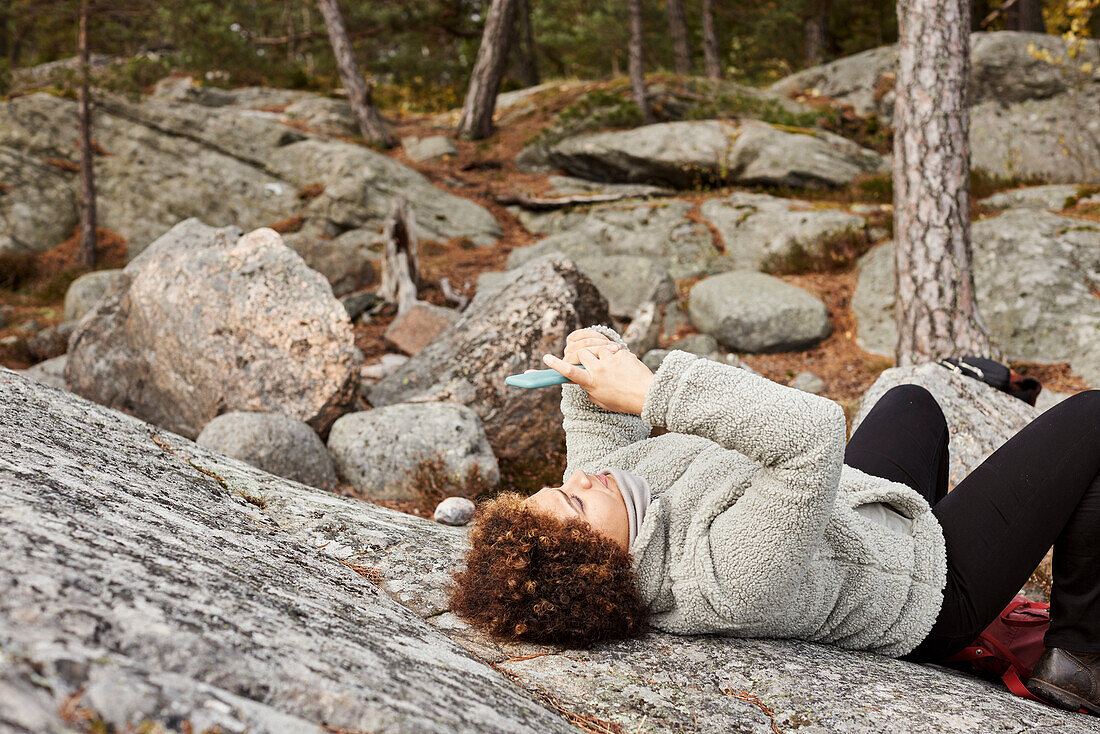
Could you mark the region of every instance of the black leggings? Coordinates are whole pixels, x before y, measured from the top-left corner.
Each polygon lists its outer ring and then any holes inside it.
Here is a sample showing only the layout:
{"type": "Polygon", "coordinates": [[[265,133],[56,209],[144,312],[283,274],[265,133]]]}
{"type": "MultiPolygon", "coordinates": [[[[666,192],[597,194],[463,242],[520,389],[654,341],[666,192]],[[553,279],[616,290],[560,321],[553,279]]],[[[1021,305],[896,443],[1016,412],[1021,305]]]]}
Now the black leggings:
{"type": "Polygon", "coordinates": [[[907,657],[921,661],[940,661],[967,646],[998,614],[1025,583],[1052,544],[1054,548],[1051,623],[1044,644],[1082,652],[1100,652],[1100,390],[1076,394],[1042,414],[997,450],[948,494],[948,430],[941,410],[928,390],[914,385],[901,385],[885,393],[848,442],[844,463],[867,473],[906,484],[927,498],[944,532],[947,554],[947,580],[942,608],[929,636],[907,657]]]}

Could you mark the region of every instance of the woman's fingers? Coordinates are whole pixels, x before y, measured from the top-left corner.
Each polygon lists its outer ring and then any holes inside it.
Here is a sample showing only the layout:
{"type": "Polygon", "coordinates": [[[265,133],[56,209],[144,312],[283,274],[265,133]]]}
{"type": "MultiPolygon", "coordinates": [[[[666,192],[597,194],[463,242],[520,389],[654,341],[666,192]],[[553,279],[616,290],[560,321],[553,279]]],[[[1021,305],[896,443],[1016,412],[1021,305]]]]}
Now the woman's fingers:
{"type": "Polygon", "coordinates": [[[543,358],[544,363],[549,367],[557,371],[571,381],[583,387],[591,385],[592,379],[591,375],[581,368],[562,359],[546,354],[543,358]]]}
{"type": "Polygon", "coordinates": [[[602,338],[599,340],[585,340],[567,346],[564,355],[564,359],[573,364],[578,364],[579,362],[576,357],[577,352],[582,349],[587,349],[595,353],[600,354],[606,353],[613,354],[621,349],[620,345],[602,338]]]}

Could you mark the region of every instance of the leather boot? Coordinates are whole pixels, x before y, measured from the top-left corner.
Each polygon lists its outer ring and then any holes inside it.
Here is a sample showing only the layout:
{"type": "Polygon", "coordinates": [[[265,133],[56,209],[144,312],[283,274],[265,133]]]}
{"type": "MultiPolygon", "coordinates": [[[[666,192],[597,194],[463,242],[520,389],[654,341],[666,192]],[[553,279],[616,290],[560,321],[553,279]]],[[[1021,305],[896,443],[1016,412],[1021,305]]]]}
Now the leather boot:
{"type": "Polygon", "coordinates": [[[1074,711],[1084,709],[1095,715],[1100,715],[1100,653],[1075,652],[1059,648],[1047,648],[1037,663],[1025,687],[1035,695],[1057,706],[1074,711]]]}

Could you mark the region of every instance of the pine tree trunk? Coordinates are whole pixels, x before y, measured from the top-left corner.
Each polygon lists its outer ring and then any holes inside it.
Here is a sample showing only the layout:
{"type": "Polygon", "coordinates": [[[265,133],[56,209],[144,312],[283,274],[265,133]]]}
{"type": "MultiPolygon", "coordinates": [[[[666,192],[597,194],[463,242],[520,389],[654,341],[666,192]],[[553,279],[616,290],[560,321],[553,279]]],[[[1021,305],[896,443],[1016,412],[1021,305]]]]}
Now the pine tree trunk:
{"type": "Polygon", "coordinates": [[[668,17],[670,36],[672,43],[674,55],[674,72],[681,75],[687,75],[691,73],[692,67],[690,45],[683,0],[666,0],[666,8],[668,17]]]}
{"type": "Polygon", "coordinates": [[[516,75],[524,86],[530,87],[540,84],[540,76],[537,64],[534,34],[531,19],[531,0],[519,0],[517,12],[514,48],[515,52],[514,57],[516,61],[516,75]]]}
{"type": "Polygon", "coordinates": [[[829,0],[811,0],[808,13],[804,21],[804,53],[805,61],[808,66],[815,66],[821,64],[826,60],[828,41],[828,26],[829,0]]]}
{"type": "Polygon", "coordinates": [[[712,0],[703,0],[702,7],[702,26],[705,73],[710,78],[719,80],[722,76],[722,66],[720,60],[718,40],[713,18],[712,0]]]}
{"type": "Polygon", "coordinates": [[[492,0],[487,15],[481,43],[471,77],[457,131],[463,136],[472,139],[484,139],[492,133],[492,119],[499,87],[504,74],[519,0],[492,0]]]}
{"type": "Polygon", "coordinates": [[[81,218],[78,260],[80,264],[90,268],[95,266],[96,258],[96,198],[91,140],[88,22],[89,6],[88,0],[81,0],[78,39],[78,53],[80,61],[80,81],[78,89],[79,143],[81,190],[81,218]]]}
{"type": "Polygon", "coordinates": [[[393,146],[395,141],[388,131],[379,113],[372,103],[370,93],[354,54],[349,36],[336,0],[316,0],[324,20],[337,65],[337,69],[362,135],[365,139],[377,145],[388,148],[393,146]]]}
{"type": "Polygon", "coordinates": [[[628,71],[631,83],[633,97],[643,116],[643,120],[647,123],[653,122],[653,117],[648,101],[648,95],[644,75],[643,46],[643,30],[641,0],[627,0],[630,20],[629,56],[628,71]]]}
{"type": "Polygon", "coordinates": [[[970,0],[901,0],[898,5],[899,35],[899,60],[896,85],[894,156],[894,191],[897,289],[896,310],[898,333],[896,364],[906,365],[959,354],[990,356],[995,352],[976,307],[971,262],[969,206],[969,112],[968,105],[970,0]]]}

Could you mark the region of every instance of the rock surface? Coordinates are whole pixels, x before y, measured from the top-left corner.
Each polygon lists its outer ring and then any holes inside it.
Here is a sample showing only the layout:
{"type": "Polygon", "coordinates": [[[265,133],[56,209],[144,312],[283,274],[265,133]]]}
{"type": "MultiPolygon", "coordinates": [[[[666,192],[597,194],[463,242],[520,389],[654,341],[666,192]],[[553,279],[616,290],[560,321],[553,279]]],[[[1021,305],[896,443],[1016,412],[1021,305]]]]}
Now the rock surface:
{"type": "Polygon", "coordinates": [[[198,445],[240,460],[269,473],[321,489],[332,490],[336,488],[336,477],[333,462],[318,434],[307,424],[282,415],[244,412],[237,411],[217,416],[205,426],[196,439],[198,445]]]}
{"type": "Polygon", "coordinates": [[[54,358],[45,360],[26,369],[21,371],[26,377],[63,390],[67,390],[64,374],[68,358],[66,354],[54,358]]]}
{"type": "Polygon", "coordinates": [[[814,394],[820,394],[825,392],[827,386],[824,380],[813,372],[805,371],[799,373],[790,381],[789,386],[814,394]]]}
{"type": "Polygon", "coordinates": [[[287,106],[283,112],[283,118],[303,124],[309,129],[327,135],[347,137],[360,136],[358,125],[347,99],[307,96],[287,106]]]}
{"type": "Polygon", "coordinates": [[[76,326],[74,322],[69,321],[41,329],[27,339],[27,349],[36,360],[45,360],[59,357],[67,352],[69,340],[76,326]]]}
{"type": "Polygon", "coordinates": [[[310,268],[319,272],[330,282],[335,296],[339,297],[374,286],[379,283],[381,266],[379,262],[381,247],[375,232],[359,229],[353,229],[336,236],[327,235],[314,219],[303,229],[283,235],[284,243],[300,255],[310,268]]]}
{"type": "Polygon", "coordinates": [[[5,186],[0,192],[0,253],[39,252],[47,250],[68,238],[79,221],[78,195],[73,174],[3,144],[3,133],[0,131],[0,180],[5,186]]]}
{"type": "Polygon", "coordinates": [[[980,205],[988,209],[997,210],[1020,208],[1059,210],[1065,209],[1068,201],[1076,201],[1079,187],[1071,184],[1052,184],[1048,185],[1027,187],[1000,192],[979,201],[980,205]]]}
{"type": "Polygon", "coordinates": [[[447,156],[454,156],[458,154],[458,150],[450,139],[441,135],[435,135],[422,138],[410,136],[401,139],[402,146],[407,156],[413,161],[420,162],[431,160],[447,156]]]}
{"type": "Polygon", "coordinates": [[[236,410],[287,414],[324,432],[354,396],[359,364],[345,310],[322,277],[308,268],[271,229],[258,230],[242,237],[236,228],[215,229],[193,219],[179,223],[126,267],[123,277],[83,320],[73,336],[65,375],[71,390],[106,405],[115,407],[192,438],[219,413],[236,410]]]}
{"type": "MultiPolygon", "coordinates": [[[[1013,359],[1044,362],[1066,361],[1091,385],[1100,385],[1100,351],[1096,347],[1100,326],[1100,301],[1094,294],[1100,290],[1100,223],[1031,210],[1011,210],[1001,215],[974,223],[972,230],[973,268],[979,310],[996,343],[1013,359]]],[[[852,303],[858,323],[858,341],[866,350],[890,355],[896,338],[893,310],[893,245],[883,245],[871,251],[860,260],[859,279],[852,303]]]]}
{"type": "Polygon", "coordinates": [[[560,390],[525,390],[505,386],[504,377],[541,365],[541,354],[561,352],[568,334],[578,328],[609,321],[607,305],[595,286],[568,260],[550,257],[531,263],[512,275],[505,288],[478,295],[456,324],[384,380],[368,388],[369,401],[374,407],[401,402],[447,401],[469,406],[481,417],[494,451],[498,457],[520,457],[543,451],[548,441],[560,441],[560,390]]]}
{"type": "Polygon", "coordinates": [[[95,271],[81,275],[72,282],[66,292],[64,302],[64,317],[66,321],[77,321],[93,308],[98,301],[102,298],[106,291],[122,277],[122,270],[118,269],[95,271]]]}
{"type": "Polygon", "coordinates": [[[439,480],[449,480],[460,489],[471,476],[477,484],[492,488],[499,484],[500,476],[497,463],[478,415],[466,406],[447,403],[409,403],[391,405],[345,415],[335,422],[329,436],[328,447],[340,476],[349,482],[359,494],[371,499],[402,500],[419,499],[428,488],[417,484],[425,479],[417,471],[438,469],[443,475],[439,480]]]}
{"type": "Polygon", "coordinates": [[[441,307],[427,302],[419,301],[404,313],[397,316],[387,328],[384,335],[386,340],[402,352],[412,355],[420,351],[459,319],[460,314],[453,309],[441,307]]]}
{"type": "Polygon", "coordinates": [[[477,507],[472,500],[461,497],[448,497],[439,503],[433,513],[433,520],[448,525],[456,526],[465,525],[472,519],[477,507]]]}
{"type": "MultiPolygon", "coordinates": [[[[250,732],[269,734],[341,730],[391,732],[571,731],[564,721],[515,689],[503,676],[469,654],[345,564],[337,553],[285,530],[257,504],[266,490],[302,497],[332,498],[217,455],[141,422],[0,370],[0,484],[0,577],[6,592],[0,598],[0,727],[8,731],[67,731],[60,712],[85,709],[92,728],[250,732]]],[[[364,511],[384,524],[394,513],[373,507],[364,511]]],[[[68,714],[72,728],[83,729],[81,714],[68,714]]],[[[343,499],[342,508],[362,507],[363,503],[343,499]]]]}
{"type": "Polygon", "coordinates": [[[997,390],[975,379],[959,375],[936,364],[923,364],[918,366],[886,369],[868,390],[861,403],[851,429],[854,432],[878,399],[891,388],[903,384],[917,384],[929,390],[943,411],[950,433],[950,486],[954,487],[995,450],[1038,415],[1038,410],[1018,399],[997,390]]]}
{"type": "Polygon", "coordinates": [[[689,299],[689,312],[692,323],[702,332],[712,335],[724,346],[731,350],[757,352],[794,350],[814,343],[828,336],[832,328],[825,305],[816,296],[769,275],[751,271],[739,270],[705,278],[691,288],[689,299]]]}
{"type": "Polygon", "coordinates": [[[660,184],[681,188],[691,188],[710,183],[826,187],[846,185],[857,175],[880,172],[884,168],[881,156],[831,133],[809,129],[790,132],[760,121],[746,120],[738,124],[715,120],[652,124],[626,131],[595,133],[567,138],[550,149],[549,161],[573,175],[596,181],[660,184]]]}
{"type": "Polygon", "coordinates": [[[630,318],[643,303],[652,302],[657,305],[663,305],[676,299],[676,285],[666,269],[660,264],[649,258],[629,255],[610,255],[603,257],[587,257],[574,260],[577,266],[598,288],[608,302],[609,313],[616,318],[630,318]]]}

